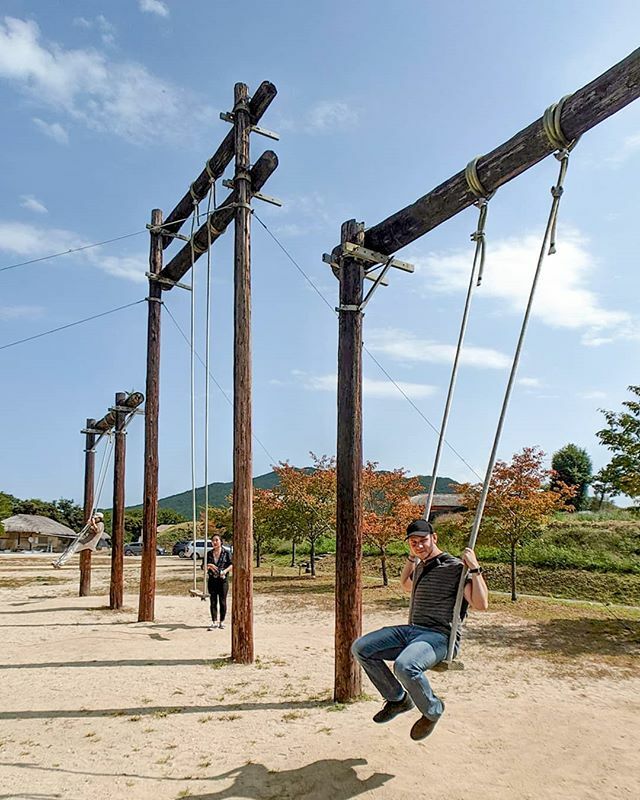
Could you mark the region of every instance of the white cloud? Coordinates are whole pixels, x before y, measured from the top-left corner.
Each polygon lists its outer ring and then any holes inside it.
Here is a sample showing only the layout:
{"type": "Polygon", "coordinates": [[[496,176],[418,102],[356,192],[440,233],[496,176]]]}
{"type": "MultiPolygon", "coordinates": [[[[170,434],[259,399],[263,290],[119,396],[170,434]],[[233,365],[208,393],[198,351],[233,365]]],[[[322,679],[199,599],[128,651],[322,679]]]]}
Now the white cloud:
{"type": "Polygon", "coordinates": [[[48,210],[44,204],[32,195],[22,195],[20,198],[20,206],[26,209],[40,214],[44,214],[48,213],[48,210]]]}
{"type": "MultiPolygon", "coordinates": [[[[389,380],[379,380],[363,377],[363,393],[364,397],[400,399],[404,398],[402,392],[410,398],[417,399],[431,396],[438,391],[436,387],[426,384],[421,384],[399,381],[393,382],[389,380]]],[[[292,371],[292,375],[307,389],[313,391],[326,391],[334,393],[337,391],[337,375],[331,374],[316,376],[298,371],[292,371]]]]}
{"type": "MultiPolygon", "coordinates": [[[[532,314],[550,327],[582,331],[582,344],[596,346],[618,338],[637,338],[640,334],[640,326],[628,311],[604,309],[596,292],[588,287],[596,266],[589,251],[587,238],[577,231],[561,227],[557,254],[548,258],[543,267],[536,293],[532,314]]],[[[532,278],[539,254],[541,239],[538,235],[529,234],[522,237],[491,241],[488,246],[486,270],[482,288],[476,293],[478,298],[492,298],[501,302],[500,311],[522,314],[526,306],[532,278]]],[[[429,291],[456,292],[466,290],[470,265],[470,252],[466,250],[442,254],[435,253],[413,259],[429,291]]]]}
{"type": "Polygon", "coordinates": [[[110,46],[115,44],[116,27],[112,23],[108,21],[104,15],[100,14],[92,20],[82,17],[77,17],[73,19],[73,24],[77,27],[89,30],[93,29],[97,29],[104,44],[110,46]]]}
{"type": "Polygon", "coordinates": [[[328,212],[324,198],[318,191],[313,193],[294,195],[286,198],[284,207],[279,216],[285,215],[294,216],[296,221],[275,225],[274,230],[278,235],[290,237],[298,237],[307,235],[312,232],[324,230],[330,225],[335,225],[335,220],[328,212]]]}
{"type": "Polygon", "coordinates": [[[321,133],[347,129],[354,127],[358,121],[358,112],[345,103],[333,101],[321,101],[311,108],[307,115],[306,122],[306,126],[308,131],[316,133],[321,133]]]}
{"type": "Polygon", "coordinates": [[[608,163],[619,166],[635,155],[640,151],[640,132],[626,137],[621,146],[616,150],[615,154],[605,159],[608,163]]]}
{"type": "Polygon", "coordinates": [[[164,17],[168,17],[170,12],[166,3],[161,0],[139,0],[139,7],[142,12],[155,14],[164,17]]]}
{"type": "Polygon", "coordinates": [[[607,398],[608,396],[606,392],[599,390],[593,390],[585,392],[578,393],[578,397],[587,400],[602,400],[607,398]]]}
{"type": "Polygon", "coordinates": [[[48,123],[34,116],[33,121],[40,130],[47,136],[60,144],[69,144],[69,136],[67,131],[60,123],[48,123]]]}
{"type": "Polygon", "coordinates": [[[346,103],[337,101],[324,100],[317,103],[300,116],[295,118],[283,116],[278,117],[277,126],[280,130],[316,134],[328,134],[338,131],[353,129],[359,123],[359,114],[357,110],[346,103]]]}
{"type": "MultiPolygon", "coordinates": [[[[6,17],[4,23],[0,23],[0,77],[13,84],[35,104],[56,109],[57,114],[64,114],[94,130],[115,134],[131,141],[142,142],[159,135],[170,139],[194,130],[201,122],[213,119],[213,111],[199,103],[189,94],[153,75],[141,64],[130,61],[117,62],[95,49],[66,49],[59,44],[42,42],[39,26],[33,21],[6,17]]],[[[48,125],[40,121],[39,127],[48,125]]]]}
{"type": "Polygon", "coordinates": [[[542,385],[540,379],[532,377],[522,377],[517,380],[517,383],[522,386],[528,388],[540,388],[542,385]]]}
{"type": "MultiPolygon", "coordinates": [[[[89,242],[73,232],[61,229],[42,227],[16,222],[0,222],[0,252],[5,252],[24,259],[37,258],[86,246],[89,242]]],[[[148,258],[146,255],[134,256],[104,256],[99,247],[68,254],[77,263],[81,261],[116,277],[121,277],[137,282],[144,281],[148,258]]],[[[51,266],[55,265],[56,261],[52,261],[51,266]]]]}
{"type": "MultiPolygon", "coordinates": [[[[410,332],[404,330],[392,328],[373,329],[367,333],[365,343],[368,349],[374,352],[382,353],[398,361],[405,362],[423,362],[452,364],[456,349],[454,345],[438,343],[428,339],[420,339],[410,332]]],[[[468,345],[464,347],[460,360],[461,364],[482,368],[505,369],[510,365],[510,357],[496,350],[468,345]]]]}
{"type": "Polygon", "coordinates": [[[5,321],[24,318],[32,319],[41,316],[44,311],[44,308],[40,306],[18,305],[14,306],[0,306],[0,320],[5,321]]]}

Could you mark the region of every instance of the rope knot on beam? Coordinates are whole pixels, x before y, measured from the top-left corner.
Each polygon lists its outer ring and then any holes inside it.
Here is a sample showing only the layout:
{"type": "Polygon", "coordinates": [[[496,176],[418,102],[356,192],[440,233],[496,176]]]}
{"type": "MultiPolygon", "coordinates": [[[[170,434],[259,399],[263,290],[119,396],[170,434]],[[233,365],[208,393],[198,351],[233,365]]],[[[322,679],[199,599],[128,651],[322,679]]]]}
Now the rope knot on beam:
{"type": "Polygon", "coordinates": [[[566,136],[561,125],[561,118],[563,109],[565,102],[573,95],[569,94],[564,96],[556,103],[551,104],[545,111],[542,118],[543,130],[548,140],[554,149],[558,151],[570,151],[578,141],[579,137],[569,140],[566,136]]]}

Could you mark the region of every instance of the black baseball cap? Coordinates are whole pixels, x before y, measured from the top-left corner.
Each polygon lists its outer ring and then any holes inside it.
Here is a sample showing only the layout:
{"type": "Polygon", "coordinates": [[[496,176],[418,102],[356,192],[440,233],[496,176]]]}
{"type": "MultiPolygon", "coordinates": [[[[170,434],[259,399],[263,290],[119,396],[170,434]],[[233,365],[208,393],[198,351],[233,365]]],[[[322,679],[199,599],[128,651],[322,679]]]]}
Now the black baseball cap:
{"type": "Polygon", "coordinates": [[[407,539],[411,536],[416,536],[425,537],[434,533],[434,528],[430,523],[423,519],[418,519],[413,521],[408,525],[405,539],[407,539]]]}

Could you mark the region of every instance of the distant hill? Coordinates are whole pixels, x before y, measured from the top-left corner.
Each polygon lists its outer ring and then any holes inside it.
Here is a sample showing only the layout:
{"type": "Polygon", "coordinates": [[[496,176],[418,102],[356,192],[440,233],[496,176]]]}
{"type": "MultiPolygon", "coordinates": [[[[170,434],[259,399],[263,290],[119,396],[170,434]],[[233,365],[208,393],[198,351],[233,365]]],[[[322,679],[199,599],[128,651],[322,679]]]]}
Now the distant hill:
{"type": "MultiPolygon", "coordinates": [[[[181,514],[187,518],[191,518],[192,508],[191,490],[160,499],[158,504],[160,508],[167,508],[181,514]]],[[[228,506],[227,498],[232,492],[233,482],[216,482],[209,484],[209,506],[228,506]]],[[[270,472],[254,478],[253,483],[256,488],[270,489],[277,485],[278,477],[274,472],[270,472]]],[[[448,477],[437,477],[436,489],[437,493],[453,493],[457,483],[448,477]]],[[[196,492],[196,502],[199,510],[204,506],[204,487],[199,487],[196,492]]],[[[428,491],[431,481],[431,476],[417,476],[426,491],[428,491]]]]}

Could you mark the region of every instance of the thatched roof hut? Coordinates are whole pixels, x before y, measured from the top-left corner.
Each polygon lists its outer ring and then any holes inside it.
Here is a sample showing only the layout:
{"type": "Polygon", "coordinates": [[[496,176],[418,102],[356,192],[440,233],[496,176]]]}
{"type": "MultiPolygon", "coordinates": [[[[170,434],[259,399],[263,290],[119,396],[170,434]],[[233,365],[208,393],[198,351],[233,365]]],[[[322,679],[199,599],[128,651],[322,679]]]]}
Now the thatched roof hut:
{"type": "MultiPolygon", "coordinates": [[[[466,510],[463,501],[462,496],[452,493],[435,493],[433,499],[431,511],[434,516],[466,510]]],[[[415,505],[425,505],[428,495],[428,493],[416,495],[411,497],[410,502],[415,505]]]]}
{"type": "Polygon", "coordinates": [[[77,535],[72,529],[52,519],[39,515],[16,514],[1,521],[5,532],[0,534],[0,550],[20,550],[45,549],[49,551],[64,549],[77,535]]]}

